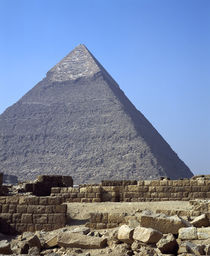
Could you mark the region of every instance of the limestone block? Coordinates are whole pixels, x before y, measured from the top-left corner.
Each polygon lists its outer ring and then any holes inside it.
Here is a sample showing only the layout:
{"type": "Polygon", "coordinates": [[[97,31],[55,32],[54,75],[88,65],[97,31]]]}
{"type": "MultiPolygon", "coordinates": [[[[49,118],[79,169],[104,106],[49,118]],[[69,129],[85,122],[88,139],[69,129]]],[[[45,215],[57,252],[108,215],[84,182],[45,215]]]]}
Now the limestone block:
{"type": "Polygon", "coordinates": [[[168,186],[168,180],[160,180],[160,186],[168,186]]]}
{"type": "Polygon", "coordinates": [[[32,223],[28,224],[27,225],[27,232],[35,232],[35,224],[30,224],[32,223]]]}
{"type": "Polygon", "coordinates": [[[27,205],[27,197],[26,196],[23,196],[19,197],[19,204],[27,205]]]}
{"type": "Polygon", "coordinates": [[[52,187],[51,189],[51,193],[60,193],[61,189],[60,187],[52,187]]]}
{"type": "Polygon", "coordinates": [[[21,222],[21,218],[22,214],[20,213],[15,213],[13,214],[12,215],[12,222],[15,223],[20,223],[21,222]]]}
{"type": "Polygon", "coordinates": [[[209,220],[210,219],[208,219],[206,214],[203,214],[197,217],[192,221],[191,220],[191,224],[195,227],[203,227],[201,226],[205,227],[208,227],[210,225],[209,220]]]}
{"type": "Polygon", "coordinates": [[[1,213],[0,215],[0,219],[1,219],[8,222],[9,223],[11,223],[12,218],[12,214],[10,213],[1,213]]]}
{"type": "Polygon", "coordinates": [[[205,246],[203,245],[196,245],[193,243],[188,241],[187,240],[186,245],[187,252],[192,253],[194,255],[203,255],[205,254],[204,250],[205,246]]]}
{"type": "Polygon", "coordinates": [[[6,204],[6,197],[0,196],[0,204],[6,204]]]}
{"type": "Polygon", "coordinates": [[[92,192],[90,193],[86,193],[85,196],[87,198],[95,198],[96,196],[96,194],[92,192]]]}
{"type": "Polygon", "coordinates": [[[66,222],[66,218],[65,214],[61,213],[57,213],[55,214],[49,214],[48,217],[48,223],[51,224],[56,224],[58,223],[62,225],[63,226],[66,222]]]}
{"type": "Polygon", "coordinates": [[[26,201],[28,205],[38,205],[39,203],[39,197],[33,196],[29,196],[31,197],[26,197],[26,201]]]}
{"type": "Polygon", "coordinates": [[[99,198],[94,198],[93,197],[92,202],[101,202],[101,199],[99,198]]]}
{"type": "Polygon", "coordinates": [[[176,240],[173,234],[164,234],[162,238],[158,241],[156,245],[159,250],[164,254],[176,254],[178,249],[178,245],[176,240]]]}
{"type": "Polygon", "coordinates": [[[62,202],[61,197],[48,197],[48,204],[51,205],[60,205],[62,202]]]}
{"type": "Polygon", "coordinates": [[[33,223],[36,224],[47,224],[48,222],[47,214],[33,214],[33,223]]]}
{"type": "Polygon", "coordinates": [[[7,204],[3,204],[1,207],[1,212],[4,213],[8,213],[9,209],[9,205],[7,204]]]}
{"type": "Polygon", "coordinates": [[[103,214],[101,213],[90,213],[90,221],[91,223],[95,223],[102,222],[103,214]]]}
{"type": "Polygon", "coordinates": [[[39,197],[39,205],[48,205],[48,198],[46,197],[39,197]]]}
{"type": "Polygon", "coordinates": [[[163,214],[154,214],[150,212],[144,211],[146,212],[142,212],[140,220],[139,219],[141,227],[153,228],[158,230],[163,233],[167,233],[178,234],[178,230],[182,227],[190,226],[190,223],[175,215],[176,216],[171,216],[169,217],[163,214]]]}
{"type": "Polygon", "coordinates": [[[182,240],[191,240],[199,238],[197,236],[197,229],[194,227],[188,227],[186,228],[181,228],[179,229],[178,238],[182,240]]]}
{"type": "Polygon", "coordinates": [[[10,204],[9,206],[8,213],[16,213],[16,211],[17,205],[15,204],[10,204]]]}
{"type": "Polygon", "coordinates": [[[5,255],[9,254],[12,254],[11,247],[10,249],[10,244],[8,240],[1,240],[0,243],[0,254],[7,254],[5,255]]]}
{"type": "Polygon", "coordinates": [[[157,230],[150,228],[139,227],[141,226],[134,228],[133,239],[136,240],[141,241],[141,242],[149,244],[153,243],[157,243],[161,238],[162,237],[162,233],[157,230]]]}
{"type": "Polygon", "coordinates": [[[77,196],[79,198],[84,198],[85,197],[85,193],[78,193],[77,196]]]}
{"type": "Polygon", "coordinates": [[[17,196],[10,196],[6,197],[6,203],[9,204],[18,204],[19,202],[19,197],[17,196]]]}
{"type": "Polygon", "coordinates": [[[124,223],[125,221],[124,217],[127,215],[124,213],[109,213],[108,216],[108,223],[124,223]]]}
{"type": "Polygon", "coordinates": [[[71,248],[93,249],[98,249],[106,247],[107,243],[107,239],[105,238],[94,237],[88,236],[81,234],[77,233],[73,233],[68,231],[66,232],[65,232],[58,237],[58,245],[63,247],[66,248],[70,247],[71,248]]]}
{"type": "Polygon", "coordinates": [[[96,223],[96,227],[94,228],[99,229],[103,229],[107,228],[107,224],[105,223],[96,223]]]}
{"type": "Polygon", "coordinates": [[[22,214],[21,219],[21,223],[33,223],[33,221],[32,214],[22,214]]]}
{"type": "Polygon", "coordinates": [[[119,228],[118,233],[118,240],[119,240],[126,243],[131,244],[133,241],[133,233],[134,229],[131,228],[127,225],[123,225],[119,228]]]}
{"type": "Polygon", "coordinates": [[[56,246],[58,246],[58,236],[56,236],[58,235],[54,236],[45,242],[44,247],[47,248],[52,248],[56,246]]]}
{"type": "Polygon", "coordinates": [[[27,231],[27,224],[25,223],[18,223],[17,222],[16,227],[17,232],[22,233],[27,231]]]}
{"type": "Polygon", "coordinates": [[[152,180],[150,184],[150,185],[155,187],[160,185],[160,180],[152,180]]]}
{"type": "Polygon", "coordinates": [[[53,212],[56,213],[66,213],[67,209],[67,205],[65,204],[61,204],[63,205],[57,205],[53,206],[53,212]]]}
{"type": "Polygon", "coordinates": [[[197,228],[197,231],[198,239],[202,239],[200,240],[205,239],[209,239],[210,237],[210,227],[205,227],[201,228],[197,228]]]}
{"type": "Polygon", "coordinates": [[[76,233],[80,233],[86,235],[90,232],[90,229],[87,227],[86,227],[81,226],[77,227],[70,232],[76,233]]]}

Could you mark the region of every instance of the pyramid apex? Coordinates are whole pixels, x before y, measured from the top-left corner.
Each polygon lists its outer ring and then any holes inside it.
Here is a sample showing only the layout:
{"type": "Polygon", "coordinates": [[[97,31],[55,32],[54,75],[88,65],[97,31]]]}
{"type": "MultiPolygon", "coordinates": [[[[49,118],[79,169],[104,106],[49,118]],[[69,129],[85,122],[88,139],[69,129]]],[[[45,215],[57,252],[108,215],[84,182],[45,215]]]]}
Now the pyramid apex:
{"type": "Polygon", "coordinates": [[[62,82],[64,81],[77,79],[81,77],[89,77],[101,71],[101,70],[96,60],[84,44],[79,44],[79,45],[75,47],[72,51],[57,64],[50,70],[49,70],[47,74],[47,78],[52,81],[62,82]]]}

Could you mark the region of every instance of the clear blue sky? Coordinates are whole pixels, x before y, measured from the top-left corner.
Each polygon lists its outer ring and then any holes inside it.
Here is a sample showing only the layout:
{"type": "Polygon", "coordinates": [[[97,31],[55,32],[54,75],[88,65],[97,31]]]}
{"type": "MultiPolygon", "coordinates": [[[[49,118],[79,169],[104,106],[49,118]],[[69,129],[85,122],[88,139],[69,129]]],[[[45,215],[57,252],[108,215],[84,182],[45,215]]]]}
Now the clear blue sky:
{"type": "Polygon", "coordinates": [[[46,72],[78,44],[84,43],[118,83],[127,96],[134,104],[148,119],[195,174],[205,173],[210,175],[210,0],[204,0],[17,0],[0,0],[0,113],[15,102],[45,76],[46,72]]]}

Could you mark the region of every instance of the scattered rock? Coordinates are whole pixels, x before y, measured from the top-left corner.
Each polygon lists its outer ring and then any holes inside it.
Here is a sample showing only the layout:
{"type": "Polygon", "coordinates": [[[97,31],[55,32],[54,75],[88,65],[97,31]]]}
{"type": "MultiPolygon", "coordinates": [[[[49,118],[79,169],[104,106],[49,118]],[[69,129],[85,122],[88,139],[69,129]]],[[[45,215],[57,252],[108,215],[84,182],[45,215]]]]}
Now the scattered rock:
{"type": "Polygon", "coordinates": [[[85,235],[87,235],[90,231],[91,230],[87,227],[81,226],[83,227],[78,227],[72,230],[71,232],[76,233],[81,233],[85,235]]]}
{"type": "Polygon", "coordinates": [[[198,239],[204,240],[205,239],[210,239],[210,227],[206,227],[202,228],[197,228],[197,233],[198,239]]]}
{"type": "Polygon", "coordinates": [[[31,256],[35,255],[33,256],[37,255],[40,255],[40,249],[37,247],[31,247],[30,249],[29,247],[28,254],[29,255],[33,255],[31,256]]]}
{"type": "Polygon", "coordinates": [[[156,243],[158,244],[156,244],[160,251],[164,254],[176,253],[178,249],[178,245],[175,238],[173,234],[164,234],[162,238],[156,243]]]}
{"type": "Polygon", "coordinates": [[[193,243],[188,241],[187,240],[186,245],[187,252],[192,253],[194,255],[203,255],[205,254],[204,249],[205,247],[202,245],[196,245],[193,243]]]}
{"type": "Polygon", "coordinates": [[[203,214],[197,217],[192,221],[191,220],[191,224],[195,227],[199,227],[197,228],[204,227],[208,227],[209,225],[209,219],[208,219],[206,214],[203,214]]]}
{"type": "Polygon", "coordinates": [[[187,227],[191,226],[191,224],[185,220],[181,218],[176,215],[172,216],[167,216],[164,214],[155,214],[151,212],[147,211],[143,211],[140,218],[140,225],[143,227],[149,228],[153,228],[161,232],[166,234],[167,233],[178,234],[178,230],[183,227],[187,227]]]}
{"type": "Polygon", "coordinates": [[[130,244],[133,242],[133,232],[134,230],[130,228],[130,227],[126,225],[123,225],[119,228],[118,233],[118,239],[123,242],[130,244]]]}
{"type": "Polygon", "coordinates": [[[45,242],[44,247],[47,248],[52,248],[58,245],[58,238],[59,237],[55,236],[51,238],[45,242]]]}
{"type": "Polygon", "coordinates": [[[178,234],[179,239],[184,240],[191,240],[196,239],[198,238],[197,233],[197,229],[194,227],[189,227],[187,228],[180,228],[179,231],[179,236],[178,234]]]}
{"type": "Polygon", "coordinates": [[[75,248],[91,249],[95,249],[104,248],[107,244],[107,239],[102,237],[103,238],[93,237],[85,235],[79,233],[65,232],[58,237],[58,245],[64,247],[64,248],[68,247],[75,248]]]}
{"type": "Polygon", "coordinates": [[[10,247],[10,243],[6,240],[1,240],[0,243],[0,254],[12,254],[11,248],[10,247]]]}
{"type": "Polygon", "coordinates": [[[136,240],[143,242],[147,244],[156,243],[161,239],[162,235],[162,233],[157,230],[150,228],[146,228],[142,227],[138,226],[140,227],[135,228],[133,235],[133,239],[136,240]]]}

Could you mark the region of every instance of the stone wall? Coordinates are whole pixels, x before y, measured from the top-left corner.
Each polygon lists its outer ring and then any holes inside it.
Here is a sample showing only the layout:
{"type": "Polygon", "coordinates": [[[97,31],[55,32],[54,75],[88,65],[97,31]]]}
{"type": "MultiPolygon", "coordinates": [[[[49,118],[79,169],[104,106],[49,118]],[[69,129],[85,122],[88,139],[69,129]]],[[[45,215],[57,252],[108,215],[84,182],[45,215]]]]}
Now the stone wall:
{"type": "Polygon", "coordinates": [[[72,188],[68,188],[56,187],[51,188],[51,195],[53,196],[60,195],[63,199],[64,202],[106,202],[104,201],[121,202],[156,201],[181,200],[203,199],[210,198],[210,179],[204,178],[200,179],[169,180],[165,179],[161,180],[147,180],[135,182],[132,182],[137,185],[129,185],[125,182],[119,181],[102,182],[101,184],[93,185],[81,185],[77,187],[72,188]]]}
{"type": "Polygon", "coordinates": [[[62,201],[61,197],[46,197],[24,196],[20,196],[17,195],[13,196],[0,196],[0,233],[11,234],[19,233],[27,231],[31,231],[44,230],[48,231],[56,229],[65,226],[66,222],[66,205],[61,205],[62,201]]]}
{"type": "MultiPolygon", "coordinates": [[[[101,229],[117,227],[122,224],[135,225],[136,223],[141,221],[141,213],[144,211],[138,211],[132,214],[133,215],[128,215],[125,210],[125,212],[118,212],[114,213],[104,212],[93,212],[90,214],[90,218],[88,224],[87,222],[86,226],[94,229],[101,229]]],[[[194,219],[194,218],[205,214],[210,224],[210,201],[208,200],[191,200],[190,203],[192,205],[192,209],[190,210],[165,210],[159,209],[155,210],[155,213],[168,216],[174,216],[176,215],[185,219],[186,220],[194,219]]]]}
{"type": "Polygon", "coordinates": [[[38,179],[33,182],[25,183],[24,186],[24,191],[26,192],[30,192],[34,195],[39,196],[49,196],[51,192],[51,188],[54,187],[72,187],[73,185],[73,180],[71,176],[52,175],[41,175],[36,178],[38,179]]]}

